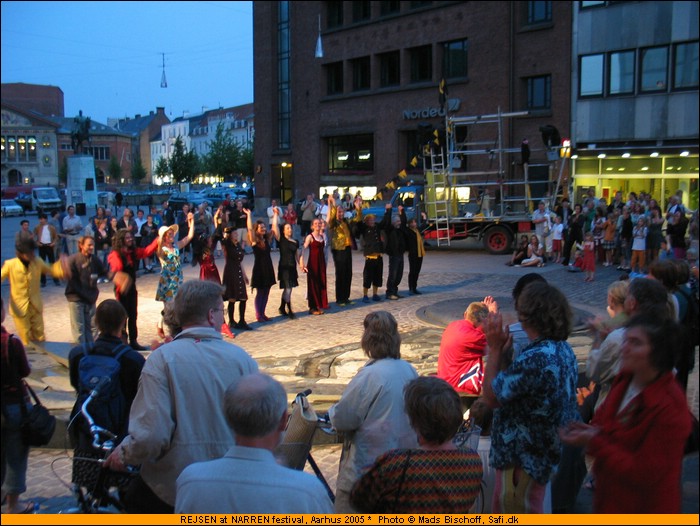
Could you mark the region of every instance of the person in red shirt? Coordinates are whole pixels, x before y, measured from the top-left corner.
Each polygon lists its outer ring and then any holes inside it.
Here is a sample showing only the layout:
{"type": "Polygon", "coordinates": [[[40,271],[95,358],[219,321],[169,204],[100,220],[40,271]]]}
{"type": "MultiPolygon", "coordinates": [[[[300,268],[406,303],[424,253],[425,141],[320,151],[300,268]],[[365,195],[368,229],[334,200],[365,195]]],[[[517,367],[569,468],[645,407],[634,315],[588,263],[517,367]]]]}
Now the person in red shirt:
{"type": "Polygon", "coordinates": [[[127,311],[128,321],[128,337],[130,346],[135,350],[146,350],[146,347],[140,345],[137,340],[138,335],[137,322],[137,304],[138,296],[135,283],[136,279],[136,270],[139,265],[139,261],[153,255],[157,249],[159,238],[157,237],[146,247],[136,247],[133,233],[129,228],[118,229],[113,239],[112,250],[108,257],[108,262],[110,269],[114,274],[115,292],[115,297],[127,311]]]}
{"type": "Polygon", "coordinates": [[[452,322],[446,328],[442,336],[438,360],[437,376],[452,385],[456,391],[476,395],[481,394],[484,367],[483,358],[487,352],[487,344],[485,335],[482,329],[483,321],[488,317],[489,307],[483,302],[472,302],[464,313],[464,319],[452,322]]]}

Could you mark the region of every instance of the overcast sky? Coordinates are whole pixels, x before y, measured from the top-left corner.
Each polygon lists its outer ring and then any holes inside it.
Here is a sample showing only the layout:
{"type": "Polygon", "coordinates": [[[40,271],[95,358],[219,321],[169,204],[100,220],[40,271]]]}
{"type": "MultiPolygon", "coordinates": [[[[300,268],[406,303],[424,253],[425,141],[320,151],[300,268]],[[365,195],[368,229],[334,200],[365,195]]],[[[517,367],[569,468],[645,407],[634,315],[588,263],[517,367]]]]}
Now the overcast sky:
{"type": "Polygon", "coordinates": [[[133,117],[164,106],[170,119],[204,110],[253,103],[252,2],[175,1],[171,2],[137,2],[1,1],[1,83],[18,82],[57,86],[64,92],[65,117],[77,116],[79,110],[94,120],[105,123],[108,117],[133,117]],[[168,88],[162,88],[163,59],[165,53],[165,74],[168,88]]]}

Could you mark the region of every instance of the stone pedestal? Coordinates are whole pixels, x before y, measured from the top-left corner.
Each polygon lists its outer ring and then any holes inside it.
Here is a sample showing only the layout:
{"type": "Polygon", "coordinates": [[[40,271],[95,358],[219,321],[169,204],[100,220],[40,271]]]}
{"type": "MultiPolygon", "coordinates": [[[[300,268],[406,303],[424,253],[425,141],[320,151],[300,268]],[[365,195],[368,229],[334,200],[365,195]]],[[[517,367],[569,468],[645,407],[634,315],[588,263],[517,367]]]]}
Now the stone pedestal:
{"type": "Polygon", "coordinates": [[[95,177],[95,167],[93,157],[88,155],[75,155],[67,159],[67,166],[68,170],[67,179],[66,205],[75,205],[77,215],[85,215],[85,211],[89,212],[94,210],[98,203],[97,189],[95,177]],[[83,214],[79,213],[83,210],[83,214]],[[82,209],[80,212],[78,208],[82,209]]]}

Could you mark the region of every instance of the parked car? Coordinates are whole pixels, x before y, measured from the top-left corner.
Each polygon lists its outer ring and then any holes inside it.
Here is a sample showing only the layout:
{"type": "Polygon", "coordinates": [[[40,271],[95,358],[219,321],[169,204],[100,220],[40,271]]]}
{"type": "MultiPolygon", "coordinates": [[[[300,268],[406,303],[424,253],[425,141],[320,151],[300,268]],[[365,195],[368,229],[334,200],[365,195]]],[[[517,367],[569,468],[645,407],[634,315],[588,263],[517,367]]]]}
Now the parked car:
{"type": "Polygon", "coordinates": [[[15,216],[21,216],[25,215],[25,211],[23,207],[17,203],[14,199],[1,199],[1,207],[2,217],[15,216]]]}
{"type": "Polygon", "coordinates": [[[195,206],[198,206],[206,200],[211,202],[204,194],[203,192],[179,192],[171,195],[168,200],[171,210],[178,211],[182,209],[183,204],[187,203],[191,203],[195,206]]]}
{"type": "Polygon", "coordinates": [[[15,197],[14,201],[22,207],[24,211],[32,211],[32,198],[31,193],[20,193],[15,197]]]}

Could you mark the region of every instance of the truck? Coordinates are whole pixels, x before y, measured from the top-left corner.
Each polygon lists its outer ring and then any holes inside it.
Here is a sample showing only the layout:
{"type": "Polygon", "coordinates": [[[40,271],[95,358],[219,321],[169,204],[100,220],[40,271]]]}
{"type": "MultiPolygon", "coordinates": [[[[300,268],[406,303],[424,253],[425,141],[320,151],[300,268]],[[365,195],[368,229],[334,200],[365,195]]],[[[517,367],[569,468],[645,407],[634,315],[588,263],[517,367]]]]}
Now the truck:
{"type": "Polygon", "coordinates": [[[31,192],[31,203],[32,209],[40,213],[52,214],[63,206],[63,202],[56,188],[52,187],[34,187],[31,192]]]}
{"type": "MultiPolygon", "coordinates": [[[[416,218],[425,239],[436,241],[438,246],[449,245],[452,240],[475,238],[483,242],[484,248],[492,254],[501,255],[510,253],[519,234],[534,231],[531,215],[540,200],[544,200],[550,209],[554,207],[554,201],[564,189],[562,183],[567,157],[560,158],[559,145],[545,148],[546,162],[526,164],[508,173],[509,155],[521,152],[521,148],[504,148],[501,137],[504,119],[527,115],[527,112],[501,113],[493,114],[470,116],[447,116],[443,144],[438,145],[432,140],[423,146],[424,183],[398,186],[391,197],[392,213],[398,213],[398,205],[403,205],[408,219],[416,218]]],[[[385,203],[381,202],[363,209],[363,215],[374,214],[379,221],[384,215],[385,203]]]]}

